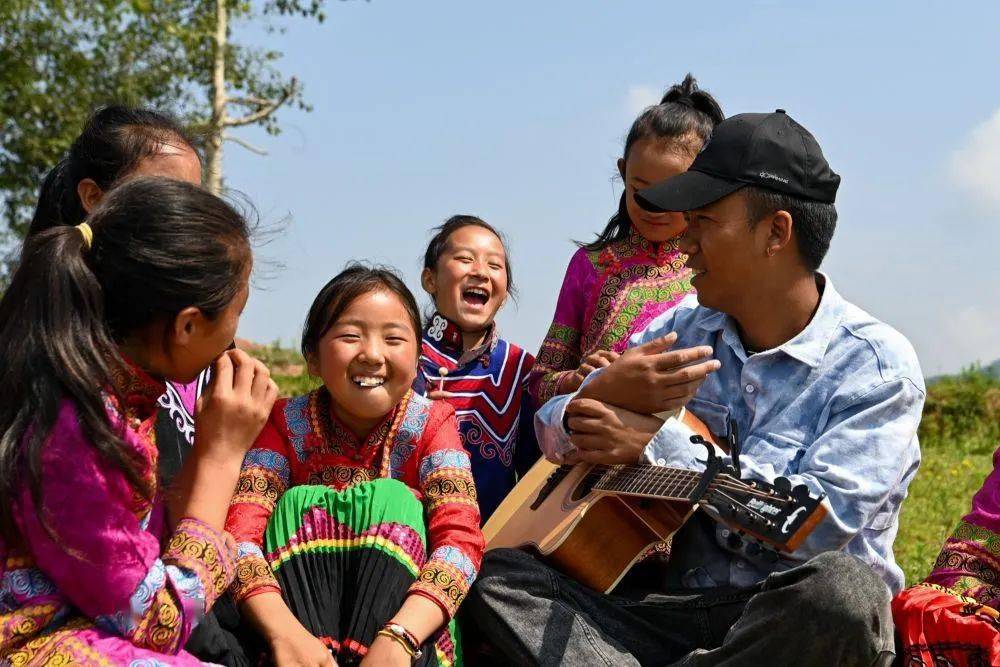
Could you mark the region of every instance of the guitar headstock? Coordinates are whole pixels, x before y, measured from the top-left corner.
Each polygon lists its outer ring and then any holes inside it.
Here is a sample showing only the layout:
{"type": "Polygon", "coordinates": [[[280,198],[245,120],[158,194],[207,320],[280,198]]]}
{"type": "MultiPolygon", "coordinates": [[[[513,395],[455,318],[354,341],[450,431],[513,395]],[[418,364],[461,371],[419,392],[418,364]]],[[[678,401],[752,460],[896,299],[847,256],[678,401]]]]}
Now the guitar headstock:
{"type": "Polygon", "coordinates": [[[826,509],[822,502],[825,496],[813,497],[805,485],[792,487],[787,479],[779,478],[772,484],[754,480],[744,480],[725,474],[720,474],[712,480],[701,500],[701,506],[714,518],[738,533],[748,535],[781,551],[791,552],[798,548],[826,514],[826,509]]]}

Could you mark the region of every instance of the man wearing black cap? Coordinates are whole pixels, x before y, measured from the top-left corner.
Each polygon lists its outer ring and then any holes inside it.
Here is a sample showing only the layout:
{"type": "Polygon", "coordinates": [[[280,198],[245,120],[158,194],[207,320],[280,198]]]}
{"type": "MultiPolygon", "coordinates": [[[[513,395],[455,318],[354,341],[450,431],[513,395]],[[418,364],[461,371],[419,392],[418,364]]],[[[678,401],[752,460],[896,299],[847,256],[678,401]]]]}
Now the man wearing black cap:
{"type": "Polygon", "coordinates": [[[683,404],[719,437],[739,433],[742,477],[772,482],[781,475],[827,499],[828,514],[795,552],[777,558],[698,513],[676,533],[666,566],[639,565],[612,595],[597,594],[521,551],[489,551],[465,609],[505,657],[538,664],[827,665],[888,664],[894,655],[889,597],[903,588],[903,576],[892,555],[899,508],[920,461],[916,433],[926,391],[914,350],[902,335],[842,298],[819,268],[829,246],[837,219],[834,202],[840,179],[830,168],[813,136],[781,110],[768,114],[741,114],[722,122],[689,171],[636,194],[639,204],[653,211],[685,211],[689,225],[682,242],[698,293],[652,323],[614,364],[591,375],[577,393],[553,399],[538,412],[536,423],[541,446],[550,460],[610,464],[641,462],[704,470],[707,450],[676,434],[677,422],[648,416],[683,404]]]}

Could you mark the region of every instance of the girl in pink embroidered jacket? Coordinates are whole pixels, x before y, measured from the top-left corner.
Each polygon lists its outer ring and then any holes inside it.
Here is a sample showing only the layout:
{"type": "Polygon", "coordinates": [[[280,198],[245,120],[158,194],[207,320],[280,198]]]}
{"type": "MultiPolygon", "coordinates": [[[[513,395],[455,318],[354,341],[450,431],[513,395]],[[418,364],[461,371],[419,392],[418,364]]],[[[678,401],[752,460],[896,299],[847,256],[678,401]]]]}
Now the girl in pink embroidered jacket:
{"type": "MultiPolygon", "coordinates": [[[[161,176],[200,185],[202,175],[201,162],[193,141],[176,120],[164,113],[151,109],[112,105],[97,110],[87,120],[81,133],[74,141],[65,157],[46,176],[40,189],[38,202],[27,234],[28,238],[53,227],[80,224],[115,184],[135,175],[161,176]]],[[[169,482],[178,472],[194,441],[194,405],[206,385],[207,370],[194,382],[184,384],[165,382],[166,391],[160,396],[156,430],[156,440],[159,452],[159,472],[165,482],[169,482]]]]}
{"type": "Polygon", "coordinates": [[[686,257],[678,248],[678,238],[686,227],[682,213],[652,213],[642,210],[634,201],[635,191],[686,171],[724,114],[712,95],[699,89],[689,73],[681,84],[669,88],[660,104],[647,108],[634,122],[626,138],[624,151],[616,166],[626,186],[618,210],[598,238],[588,244],[581,243],[568,266],[551,325],[538,354],[527,388],[539,406],[556,395],[575,391],[589,372],[612,362],[626,347],[628,338],[693,291],[685,264],[686,257]]]}
{"type": "Polygon", "coordinates": [[[175,180],[139,177],[112,190],[85,224],[50,228],[31,237],[0,305],[0,467],[0,497],[13,500],[0,505],[0,663],[23,665],[60,664],[108,665],[201,664],[181,649],[192,630],[235,576],[234,546],[223,534],[225,516],[244,455],[263,426],[278,391],[264,367],[241,352],[226,352],[245,304],[252,261],[247,223],[231,206],[197,186],[175,180]],[[168,508],[158,492],[157,455],[154,432],[158,400],[168,379],[188,384],[215,358],[215,379],[203,398],[199,421],[199,443],[182,469],[168,508]]]}

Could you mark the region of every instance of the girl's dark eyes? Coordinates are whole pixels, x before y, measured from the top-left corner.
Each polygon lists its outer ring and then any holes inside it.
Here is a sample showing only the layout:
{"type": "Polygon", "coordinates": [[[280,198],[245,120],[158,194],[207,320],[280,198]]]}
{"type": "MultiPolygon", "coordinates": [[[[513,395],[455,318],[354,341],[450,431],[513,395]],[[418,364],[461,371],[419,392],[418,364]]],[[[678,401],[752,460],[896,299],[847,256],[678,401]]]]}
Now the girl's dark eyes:
{"type": "Polygon", "coordinates": [[[504,270],[505,267],[503,265],[495,263],[491,263],[490,266],[493,269],[498,271],[503,270],[504,270]]]}

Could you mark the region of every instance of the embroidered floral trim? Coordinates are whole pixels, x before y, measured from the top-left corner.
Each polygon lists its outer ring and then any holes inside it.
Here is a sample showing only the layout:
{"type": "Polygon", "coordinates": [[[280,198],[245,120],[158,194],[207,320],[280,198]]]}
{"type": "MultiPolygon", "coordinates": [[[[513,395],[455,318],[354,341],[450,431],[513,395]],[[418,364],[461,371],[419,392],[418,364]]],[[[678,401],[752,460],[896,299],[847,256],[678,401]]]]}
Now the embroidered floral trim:
{"type": "Polygon", "coordinates": [[[230,549],[222,535],[200,520],[185,517],[177,525],[167,544],[162,556],[162,561],[194,572],[204,587],[205,601],[206,608],[210,608],[215,601],[229,586],[234,580],[236,568],[235,552],[230,549]]]}
{"type": "Polygon", "coordinates": [[[271,590],[280,593],[280,588],[270,566],[262,555],[248,553],[237,562],[235,582],[232,587],[232,593],[236,602],[240,603],[255,594],[271,590]]]}
{"type": "Polygon", "coordinates": [[[277,501],[288,487],[288,478],[273,470],[259,466],[242,468],[239,476],[235,493],[231,503],[233,505],[244,503],[252,504],[273,511],[277,501]]]}
{"type": "Polygon", "coordinates": [[[1000,536],[989,530],[962,520],[958,525],[946,542],[938,556],[928,581],[944,584],[954,593],[975,599],[981,603],[995,605],[1000,599],[1000,536]]]}
{"type": "Polygon", "coordinates": [[[421,570],[416,582],[410,586],[409,591],[424,594],[438,603],[449,618],[453,617],[461,603],[467,595],[470,584],[461,571],[454,565],[448,562],[434,559],[427,562],[421,570]]]}
{"type": "Polygon", "coordinates": [[[478,509],[477,493],[471,472],[454,469],[442,469],[429,474],[422,483],[425,500],[425,506],[428,512],[448,503],[459,503],[469,505],[478,509]]]}

